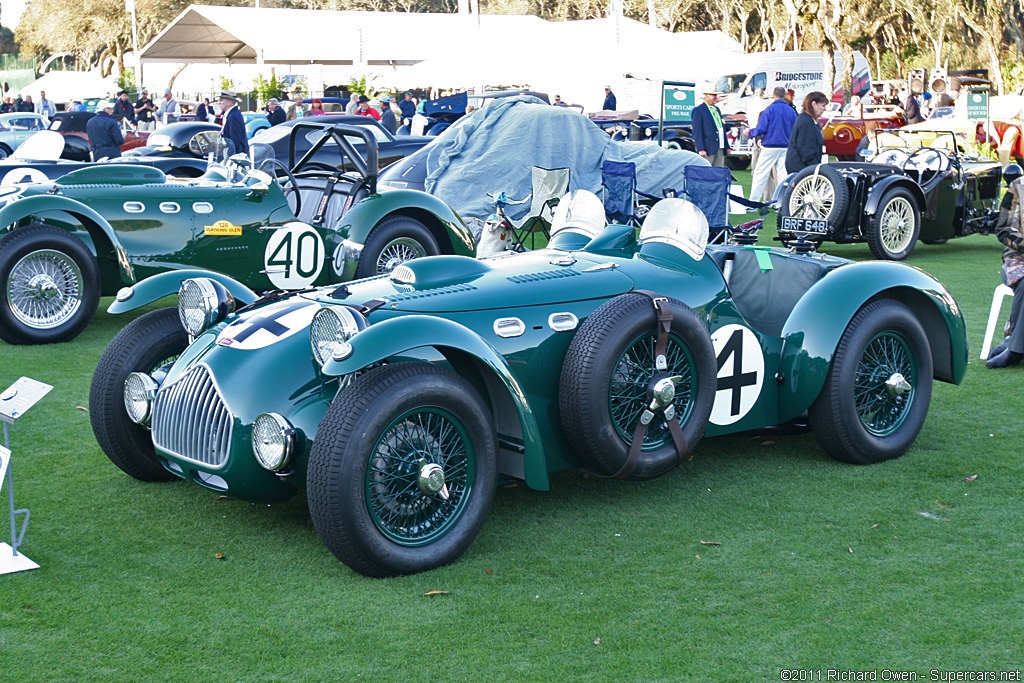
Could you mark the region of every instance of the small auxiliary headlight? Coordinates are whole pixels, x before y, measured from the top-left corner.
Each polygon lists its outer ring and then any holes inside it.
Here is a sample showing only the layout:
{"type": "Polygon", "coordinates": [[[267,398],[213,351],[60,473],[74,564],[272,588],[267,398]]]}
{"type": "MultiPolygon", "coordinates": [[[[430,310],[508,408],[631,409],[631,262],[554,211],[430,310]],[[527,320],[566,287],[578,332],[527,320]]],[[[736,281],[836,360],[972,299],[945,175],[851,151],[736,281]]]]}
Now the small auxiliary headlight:
{"type": "Polygon", "coordinates": [[[295,451],[296,434],[295,430],[286,418],[276,413],[263,413],[258,416],[253,423],[252,436],[252,443],[253,451],[260,465],[270,471],[279,471],[285,468],[290,462],[295,451]]]}
{"type": "Polygon", "coordinates": [[[190,336],[196,337],[211,326],[222,320],[234,310],[235,301],[233,297],[221,283],[209,278],[195,278],[182,281],[178,294],[178,310],[181,323],[190,336]]]}
{"type": "Polygon", "coordinates": [[[136,372],[128,375],[124,387],[124,404],[129,418],[136,424],[145,425],[149,423],[152,413],[152,408],[158,386],[152,378],[145,374],[136,372]]]}
{"type": "Polygon", "coordinates": [[[313,355],[317,363],[321,366],[334,355],[340,347],[347,346],[347,342],[356,334],[367,327],[367,320],[362,314],[347,306],[330,306],[322,309],[315,314],[310,325],[310,341],[313,355]]]}

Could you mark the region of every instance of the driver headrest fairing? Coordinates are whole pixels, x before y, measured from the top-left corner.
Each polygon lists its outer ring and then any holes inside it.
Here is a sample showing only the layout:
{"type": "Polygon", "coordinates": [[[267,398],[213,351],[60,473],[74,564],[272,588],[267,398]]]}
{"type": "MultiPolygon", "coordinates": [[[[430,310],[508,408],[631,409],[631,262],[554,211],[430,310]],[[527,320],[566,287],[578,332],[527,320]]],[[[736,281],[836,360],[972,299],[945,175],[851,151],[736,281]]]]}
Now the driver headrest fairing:
{"type": "Polygon", "coordinates": [[[692,203],[682,198],[666,198],[656,203],[645,218],[638,241],[641,246],[647,243],[666,243],[677,247],[695,260],[699,260],[704,256],[709,234],[709,228],[706,216],[692,203]]]}

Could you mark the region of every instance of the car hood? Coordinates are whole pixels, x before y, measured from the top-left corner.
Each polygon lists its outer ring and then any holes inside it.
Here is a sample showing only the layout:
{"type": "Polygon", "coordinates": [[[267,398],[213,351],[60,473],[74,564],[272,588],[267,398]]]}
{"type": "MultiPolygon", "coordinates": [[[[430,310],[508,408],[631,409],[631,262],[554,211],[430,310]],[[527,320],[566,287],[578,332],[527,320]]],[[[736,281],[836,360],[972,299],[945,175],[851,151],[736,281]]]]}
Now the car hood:
{"type": "Polygon", "coordinates": [[[343,289],[350,294],[339,299],[339,293],[329,289],[318,292],[316,296],[322,303],[359,305],[371,300],[384,300],[388,311],[411,313],[439,313],[533,306],[610,297],[634,289],[634,281],[613,265],[616,259],[579,252],[540,250],[529,253],[481,259],[458,256],[439,256],[407,262],[394,271],[390,277],[381,277],[350,283],[343,289]]]}

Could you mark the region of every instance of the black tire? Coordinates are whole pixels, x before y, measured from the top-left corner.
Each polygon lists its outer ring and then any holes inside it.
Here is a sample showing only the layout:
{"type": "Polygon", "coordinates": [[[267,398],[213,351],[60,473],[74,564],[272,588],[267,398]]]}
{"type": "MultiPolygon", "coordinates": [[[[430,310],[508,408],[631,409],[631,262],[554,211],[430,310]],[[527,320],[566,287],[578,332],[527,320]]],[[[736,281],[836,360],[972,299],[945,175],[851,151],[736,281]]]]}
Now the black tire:
{"type": "Polygon", "coordinates": [[[933,368],[931,352],[924,329],[907,306],[891,299],[881,299],[868,304],[853,317],[840,340],[821,393],[809,410],[810,425],[820,446],[835,459],[856,464],[870,464],[898,457],[906,452],[917,436],[925,420],[932,391],[933,368]],[[911,386],[899,395],[885,385],[898,371],[911,386]]]}
{"type": "Polygon", "coordinates": [[[460,557],[476,536],[493,501],[497,478],[497,437],[486,403],[467,381],[450,370],[419,362],[378,366],[361,375],[337,395],[320,425],[310,455],[307,478],[308,505],[316,530],[332,553],[356,572],[377,577],[411,574],[453,562],[460,557]],[[436,453],[431,462],[442,465],[450,497],[446,500],[420,489],[420,475],[430,450],[436,453]]]}
{"type": "Polygon", "coordinates": [[[97,261],[84,243],[63,229],[41,224],[34,224],[12,231],[0,240],[0,338],[12,344],[44,344],[71,340],[85,328],[97,310],[100,292],[100,273],[97,261]]]}
{"type": "MultiPolygon", "coordinates": [[[[679,375],[684,378],[677,386],[673,403],[686,442],[692,452],[702,437],[709,420],[715,395],[717,368],[713,347],[706,326],[687,305],[670,298],[673,318],[666,355],[668,363],[667,372],[656,372],[654,362],[654,346],[656,339],[656,316],[651,299],[639,293],[628,293],[605,302],[586,319],[571,342],[562,367],[559,394],[560,421],[568,440],[581,462],[597,473],[610,476],[619,472],[627,459],[638,420],[650,398],[648,388],[658,378],[679,375]]],[[[663,475],[678,463],[678,457],[663,414],[659,411],[648,429],[637,465],[627,478],[633,480],[644,480],[663,475]]]]}
{"type": "Polygon", "coordinates": [[[126,325],[112,340],[102,355],[95,370],[90,390],[89,407],[93,432],[101,448],[111,461],[127,474],[142,481],[170,481],[176,477],[161,465],[154,451],[150,431],[130,420],[124,405],[124,382],[131,372],[143,372],[151,375],[174,360],[188,346],[188,336],[181,325],[176,308],[164,308],[143,315],[126,325]]]}
{"type": "Polygon", "coordinates": [[[919,236],[921,224],[920,211],[916,200],[907,188],[892,187],[885,192],[871,221],[865,236],[873,256],[878,259],[887,260],[903,260],[911,253],[919,236]]]}
{"type": "Polygon", "coordinates": [[[725,156],[725,165],[731,170],[737,170],[735,171],[745,170],[750,167],[751,161],[749,157],[744,158],[725,156]]]}
{"type": "Polygon", "coordinates": [[[921,242],[927,245],[940,245],[944,244],[948,242],[948,238],[930,239],[920,238],[921,242]]]}
{"type": "Polygon", "coordinates": [[[849,193],[845,178],[839,171],[826,164],[806,167],[794,174],[784,192],[778,215],[826,219],[831,227],[835,229],[843,227],[849,205],[849,193]]]}
{"type": "Polygon", "coordinates": [[[4,144],[0,144],[0,159],[5,159],[10,156],[12,152],[11,148],[4,144]]]}
{"type": "Polygon", "coordinates": [[[436,239],[422,222],[400,215],[386,218],[375,226],[368,236],[356,270],[356,279],[390,273],[394,268],[408,260],[440,253],[436,239]]]}

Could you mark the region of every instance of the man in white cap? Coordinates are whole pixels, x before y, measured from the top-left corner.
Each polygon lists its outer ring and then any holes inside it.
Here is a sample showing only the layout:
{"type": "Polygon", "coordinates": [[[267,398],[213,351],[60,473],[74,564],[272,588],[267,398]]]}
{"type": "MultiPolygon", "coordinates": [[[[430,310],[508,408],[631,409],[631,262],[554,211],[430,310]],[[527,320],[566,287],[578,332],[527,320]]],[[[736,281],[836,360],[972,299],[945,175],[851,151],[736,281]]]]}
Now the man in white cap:
{"type": "Polygon", "coordinates": [[[164,125],[171,123],[176,122],[179,115],[178,104],[174,98],[171,89],[167,88],[164,93],[164,99],[160,104],[155,113],[158,123],[164,125]]]}
{"type": "Polygon", "coordinates": [[[113,117],[114,103],[108,100],[97,103],[97,115],[93,117],[86,123],[87,135],[92,148],[94,161],[98,161],[104,158],[115,158],[121,156],[120,146],[125,143],[119,123],[113,117]]]}
{"type": "Polygon", "coordinates": [[[239,99],[235,94],[227,92],[221,92],[219,102],[223,123],[220,136],[228,143],[228,151],[229,155],[249,152],[244,118],[238,108],[239,99]]]}
{"type": "Polygon", "coordinates": [[[697,153],[710,162],[712,166],[724,167],[725,136],[721,112],[716,105],[718,93],[714,85],[708,83],[703,85],[702,90],[703,103],[695,107],[692,112],[692,133],[697,153]]]}

